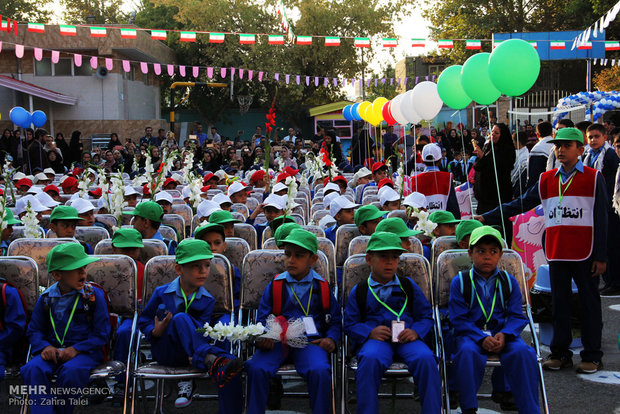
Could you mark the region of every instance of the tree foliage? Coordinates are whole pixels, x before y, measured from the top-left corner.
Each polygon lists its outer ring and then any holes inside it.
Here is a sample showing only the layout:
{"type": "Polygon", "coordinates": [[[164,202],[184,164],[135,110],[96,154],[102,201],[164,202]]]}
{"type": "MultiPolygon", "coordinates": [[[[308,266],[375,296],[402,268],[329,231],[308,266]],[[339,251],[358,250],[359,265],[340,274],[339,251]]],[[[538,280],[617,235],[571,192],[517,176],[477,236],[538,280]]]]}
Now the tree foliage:
{"type": "Polygon", "coordinates": [[[127,14],[121,11],[122,0],[60,0],[65,10],[64,18],[67,23],[80,24],[92,23],[97,24],[110,24],[127,23],[129,18],[127,14]]]}
{"type": "Polygon", "coordinates": [[[396,82],[395,68],[390,65],[389,64],[383,72],[376,74],[370,74],[369,78],[373,80],[370,87],[366,91],[366,100],[371,101],[379,97],[384,97],[388,99],[394,98],[397,94],[396,89],[398,85],[397,80],[396,82]],[[377,81],[377,86],[374,85],[374,80],[376,77],[377,81]],[[392,83],[390,83],[390,79],[393,79],[392,83]]]}
{"type": "Polygon", "coordinates": [[[43,23],[47,22],[50,16],[50,12],[44,8],[49,5],[50,0],[2,0],[0,3],[0,13],[4,18],[8,17],[14,20],[22,21],[39,22],[43,23]]]}
{"type": "Polygon", "coordinates": [[[593,83],[596,88],[600,91],[616,91],[620,90],[620,66],[611,66],[613,67],[602,69],[598,74],[594,75],[593,79],[593,83]]]}

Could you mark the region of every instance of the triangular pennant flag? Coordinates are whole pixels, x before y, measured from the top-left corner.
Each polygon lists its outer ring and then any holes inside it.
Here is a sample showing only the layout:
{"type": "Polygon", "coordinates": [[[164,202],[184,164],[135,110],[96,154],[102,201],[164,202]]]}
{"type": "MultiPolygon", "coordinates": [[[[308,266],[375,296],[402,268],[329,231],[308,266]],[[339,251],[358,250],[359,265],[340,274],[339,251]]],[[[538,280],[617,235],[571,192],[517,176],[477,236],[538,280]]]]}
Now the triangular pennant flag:
{"type": "Polygon", "coordinates": [[[235,77],[234,76],[236,72],[236,68],[235,67],[231,67],[230,69],[231,77],[235,77]]]}
{"type": "Polygon", "coordinates": [[[55,64],[59,62],[59,51],[54,51],[54,49],[51,53],[51,61],[55,64]]]}
{"type": "Polygon", "coordinates": [[[324,80],[324,86],[327,87],[329,82],[329,78],[325,77],[324,80]]]}
{"type": "Polygon", "coordinates": [[[209,78],[213,78],[213,71],[214,71],[213,67],[208,67],[207,70],[207,75],[209,78]]]}
{"type": "Polygon", "coordinates": [[[220,75],[222,78],[226,78],[227,69],[224,67],[223,66],[220,70],[220,75]]]}
{"type": "Polygon", "coordinates": [[[174,71],[175,67],[174,65],[168,64],[167,67],[167,72],[169,76],[173,76],[174,75],[174,71]]]}
{"type": "Polygon", "coordinates": [[[225,34],[223,33],[219,33],[211,32],[213,33],[209,33],[209,43],[224,43],[225,39],[225,34]]]}
{"type": "Polygon", "coordinates": [[[159,76],[161,73],[161,64],[157,63],[154,63],[153,65],[154,73],[159,76]]]}
{"type": "Polygon", "coordinates": [[[35,47],[34,50],[34,56],[37,61],[41,61],[43,56],[43,50],[40,48],[35,47]]]}
{"type": "Polygon", "coordinates": [[[333,78],[333,83],[334,87],[337,87],[338,85],[338,80],[337,78],[333,78]]]}
{"type": "Polygon", "coordinates": [[[259,71],[258,78],[259,82],[262,82],[264,73],[265,72],[259,71]]]}
{"type": "Polygon", "coordinates": [[[186,70],[185,66],[181,65],[179,67],[179,73],[181,77],[185,77],[186,75],[186,70]]]}
{"type": "Polygon", "coordinates": [[[137,33],[136,29],[122,28],[120,30],[120,34],[122,39],[136,39],[137,37],[137,33]]]}
{"type": "Polygon", "coordinates": [[[253,70],[249,70],[248,73],[248,80],[252,80],[253,76],[253,70]]]}
{"type": "Polygon", "coordinates": [[[275,78],[276,82],[279,82],[279,73],[275,73],[274,76],[274,80],[275,78]]]}
{"type": "Polygon", "coordinates": [[[288,86],[290,79],[290,74],[286,74],[285,77],[285,82],[288,86]]]}
{"type": "Polygon", "coordinates": [[[305,77],[306,85],[309,86],[310,84],[310,77],[308,76],[305,77]]]}
{"type": "Polygon", "coordinates": [[[245,70],[240,68],[239,71],[239,78],[241,79],[245,78],[244,77],[245,70]]]}
{"type": "Polygon", "coordinates": [[[90,34],[92,38],[105,37],[107,36],[106,28],[104,27],[90,27],[90,34]]]}
{"type": "Polygon", "coordinates": [[[40,23],[28,23],[27,27],[27,31],[29,32],[38,33],[44,33],[45,31],[45,25],[40,23]]]}
{"type": "Polygon", "coordinates": [[[113,69],[114,64],[113,63],[113,59],[109,58],[105,58],[105,64],[106,68],[108,71],[112,71],[113,69]]]}
{"type": "Polygon", "coordinates": [[[319,78],[317,77],[316,76],[314,80],[315,86],[317,86],[318,88],[319,82],[319,78]]]}
{"type": "Polygon", "coordinates": [[[96,56],[92,56],[90,59],[90,62],[91,68],[96,69],[97,69],[98,65],[98,60],[96,56]]]}
{"type": "Polygon", "coordinates": [[[296,84],[299,85],[300,83],[300,75],[296,75],[296,84]]]}
{"type": "Polygon", "coordinates": [[[80,54],[74,54],[74,63],[77,67],[81,67],[82,65],[82,55],[80,54]]]}
{"type": "Polygon", "coordinates": [[[131,68],[131,65],[129,61],[125,60],[122,61],[122,66],[125,73],[130,72],[131,68]]]}
{"type": "Polygon", "coordinates": [[[24,53],[24,46],[22,45],[16,44],[15,47],[15,53],[16,57],[21,59],[23,57],[24,53]]]}

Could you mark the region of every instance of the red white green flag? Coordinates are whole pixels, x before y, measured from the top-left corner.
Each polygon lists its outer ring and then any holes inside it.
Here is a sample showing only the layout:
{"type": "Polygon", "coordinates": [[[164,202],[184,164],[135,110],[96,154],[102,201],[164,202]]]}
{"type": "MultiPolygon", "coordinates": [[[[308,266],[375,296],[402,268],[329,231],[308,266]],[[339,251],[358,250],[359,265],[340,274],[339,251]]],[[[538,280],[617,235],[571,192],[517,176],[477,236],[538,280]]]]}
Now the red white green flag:
{"type": "Polygon", "coordinates": [[[239,37],[240,44],[255,44],[256,40],[256,38],[254,34],[240,34],[240,39],[239,37]]]}
{"type": "Polygon", "coordinates": [[[392,48],[397,47],[398,43],[397,39],[393,38],[383,38],[382,40],[382,44],[383,48],[392,48]]]}
{"type": "Polygon", "coordinates": [[[121,28],[120,31],[121,38],[126,39],[136,39],[137,37],[137,31],[134,29],[121,28]]]}
{"type": "Polygon", "coordinates": [[[60,33],[61,35],[70,36],[76,36],[76,26],[70,25],[60,25],[59,27],[60,33]]]}
{"type": "Polygon", "coordinates": [[[45,31],[45,25],[40,23],[28,23],[28,32],[40,33],[44,33],[45,31]]]}
{"type": "Polygon", "coordinates": [[[369,48],[370,46],[370,39],[367,37],[358,37],[354,38],[354,46],[356,47],[369,48]]]}
{"type": "Polygon", "coordinates": [[[481,41],[479,40],[466,40],[466,49],[471,50],[480,50],[481,48],[481,41]]]}
{"type": "Polygon", "coordinates": [[[606,41],[605,44],[605,51],[613,51],[620,50],[620,42],[616,41],[606,41]]]}
{"type": "Polygon", "coordinates": [[[186,32],[182,31],[181,33],[180,31],[180,39],[178,39],[182,42],[196,42],[196,32],[186,32]]]}
{"type": "Polygon", "coordinates": [[[446,39],[439,39],[438,42],[438,48],[446,49],[450,49],[454,47],[454,44],[452,40],[446,39]]]}
{"type": "Polygon", "coordinates": [[[280,45],[284,44],[284,36],[282,35],[269,35],[268,38],[268,44],[273,45],[280,45]]]}
{"type": "Polygon", "coordinates": [[[104,27],[90,27],[90,31],[91,37],[96,38],[106,37],[107,33],[106,32],[106,28],[104,27]]]}
{"type": "Polygon", "coordinates": [[[537,49],[537,42],[535,41],[528,41],[529,44],[535,49],[537,49]]]}
{"type": "Polygon", "coordinates": [[[213,32],[209,33],[209,43],[224,43],[225,39],[225,34],[223,33],[218,33],[213,32]]]}
{"type": "Polygon", "coordinates": [[[339,37],[327,36],[329,37],[325,37],[325,46],[340,46],[340,37],[339,37]]]}
{"type": "Polygon", "coordinates": [[[312,36],[297,36],[297,39],[296,44],[299,45],[311,45],[312,43],[312,36]]]}
{"type": "Polygon", "coordinates": [[[551,41],[550,44],[550,49],[553,50],[564,50],[565,48],[565,42],[563,41],[551,41]]]}
{"type": "Polygon", "coordinates": [[[154,40],[166,40],[167,36],[167,32],[164,30],[151,30],[151,38],[154,40]]]}
{"type": "Polygon", "coordinates": [[[585,42],[583,43],[576,48],[579,50],[588,50],[592,49],[592,42],[585,42]]]}
{"type": "Polygon", "coordinates": [[[426,45],[426,40],[424,39],[419,39],[416,38],[412,39],[412,47],[425,47],[426,45]]]}

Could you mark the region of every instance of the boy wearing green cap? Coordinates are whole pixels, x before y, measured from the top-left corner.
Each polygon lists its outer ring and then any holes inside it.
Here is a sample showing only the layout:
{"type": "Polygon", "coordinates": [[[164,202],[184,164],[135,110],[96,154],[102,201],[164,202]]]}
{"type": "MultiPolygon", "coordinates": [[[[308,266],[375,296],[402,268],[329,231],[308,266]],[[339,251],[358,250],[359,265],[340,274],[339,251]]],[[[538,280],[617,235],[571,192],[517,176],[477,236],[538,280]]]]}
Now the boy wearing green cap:
{"type": "Polygon", "coordinates": [[[455,236],[456,227],[460,220],[455,219],[454,215],[451,212],[438,210],[431,213],[428,218],[430,221],[437,224],[437,227],[433,230],[433,234],[437,237],[448,236],[455,236]]]}
{"type": "Polygon", "coordinates": [[[162,207],[157,203],[153,201],[145,201],[138,204],[133,211],[123,213],[134,216],[132,223],[134,228],[139,231],[142,236],[142,239],[153,239],[162,240],[167,246],[169,255],[174,255],[176,248],[176,241],[169,239],[163,237],[159,230],[159,228],[163,220],[164,213],[162,207]]]}
{"type": "Polygon", "coordinates": [[[291,361],[301,376],[306,379],[309,385],[310,403],[313,413],[320,414],[331,412],[332,390],[331,368],[329,362],[329,354],[335,352],[337,343],[341,334],[341,313],[337,301],[331,292],[325,279],[311,268],[317,260],[318,242],[315,235],[305,230],[293,229],[284,242],[285,263],[288,270],[278,275],[267,287],[259,305],[257,321],[265,324],[269,315],[282,316],[288,320],[292,318],[303,320],[310,345],[304,348],[292,348],[284,349],[282,343],[275,343],[270,339],[262,339],[257,344],[259,348],[250,360],[246,362],[248,389],[248,414],[264,413],[268,397],[270,380],[284,362],[291,361]]]}
{"type": "Polygon", "coordinates": [[[34,357],[20,369],[24,385],[33,386],[35,391],[30,393],[32,413],[51,412],[42,406],[63,406],[63,412],[69,413],[73,411],[71,399],[79,399],[78,390],[87,386],[89,382],[90,371],[102,362],[104,357],[103,348],[108,342],[111,328],[107,305],[103,291],[87,282],[86,266],[100,259],[88,256],[80,245],[75,243],[65,243],[55,247],[46,255],[47,269],[56,282],[42,293],[37,301],[27,330],[27,334],[34,357]],[[56,376],[55,388],[70,391],[66,394],[48,394],[51,384],[50,377],[56,376]]]}
{"type": "MultiPolygon", "coordinates": [[[[482,226],[472,231],[469,244],[469,254],[474,266],[468,271],[461,271],[452,281],[450,290],[449,309],[449,319],[455,335],[454,372],[458,373],[454,379],[459,395],[459,403],[464,414],[476,413],[478,405],[476,394],[482,382],[486,363],[489,354],[499,354],[505,377],[514,395],[514,401],[520,413],[540,413],[538,398],[538,390],[539,382],[536,355],[532,347],[526,345],[520,336],[523,329],[528,323],[522,312],[522,297],[518,281],[506,272],[499,270],[498,264],[502,256],[503,241],[499,231],[488,226],[482,226]]],[[[500,404],[512,400],[511,395],[505,395],[500,404]]]]}
{"type": "MultiPolygon", "coordinates": [[[[50,230],[55,233],[58,238],[72,238],[76,240],[75,235],[76,226],[79,221],[84,220],[78,215],[78,211],[73,207],[64,205],[60,205],[55,207],[50,216],[50,230]]],[[[89,244],[78,240],[87,254],[93,254],[93,249],[89,244]]]]}
{"type": "Polygon", "coordinates": [[[8,208],[6,208],[5,211],[4,221],[7,221],[6,228],[2,230],[0,237],[0,256],[6,256],[7,254],[9,244],[9,240],[13,232],[13,225],[21,224],[21,221],[15,219],[12,211],[8,208]]]}
{"type": "Polygon", "coordinates": [[[354,216],[354,221],[359,230],[362,235],[369,236],[373,234],[377,226],[382,219],[386,212],[379,210],[375,205],[369,204],[371,205],[365,205],[356,210],[354,216]]]}
{"type": "MultiPolygon", "coordinates": [[[[158,363],[169,366],[192,366],[209,372],[212,379],[219,388],[220,413],[242,413],[241,383],[238,375],[243,367],[243,362],[225,351],[208,343],[196,329],[203,327],[205,323],[212,323],[212,316],[215,301],[213,297],[203,286],[209,274],[210,264],[213,255],[206,241],[194,239],[187,239],[180,242],[176,251],[175,270],[179,276],[170,283],[157,287],[139,318],[138,323],[140,329],[150,343],[153,357],[158,363]]],[[[180,381],[179,391],[175,406],[179,408],[188,406],[197,387],[193,381],[180,381]]]]}
{"type": "Polygon", "coordinates": [[[234,223],[239,223],[241,222],[233,217],[231,212],[223,210],[219,210],[213,212],[208,219],[209,223],[219,224],[224,227],[225,237],[234,237],[234,223]]]}
{"type": "Polygon", "coordinates": [[[469,249],[469,244],[470,236],[473,230],[477,228],[482,227],[482,222],[475,220],[463,220],[457,225],[455,233],[456,239],[459,249],[469,249]]]}
{"type": "Polygon", "coordinates": [[[590,374],[601,370],[603,353],[601,349],[602,323],[601,301],[599,291],[599,277],[606,272],[607,261],[608,199],[605,180],[598,170],[583,165],[581,158],[584,151],[582,132],[576,128],[563,128],[558,130],[553,141],[555,155],[561,166],[541,174],[537,184],[531,187],[522,197],[475,218],[486,224],[497,224],[501,222],[501,210],[505,217],[511,217],[542,204],[545,216],[545,252],[549,265],[552,301],[553,335],[551,343],[551,354],[542,366],[546,369],[555,371],[573,366],[572,353],[569,348],[572,341],[571,326],[571,300],[572,296],[571,277],[578,287],[581,304],[581,320],[583,349],[580,356],[582,360],[576,371],[580,373],[590,374]]]}
{"type": "Polygon", "coordinates": [[[383,220],[377,225],[376,230],[378,232],[386,232],[396,234],[401,240],[402,245],[401,246],[405,251],[410,252],[412,247],[412,244],[410,238],[422,233],[421,231],[413,230],[409,229],[405,223],[401,218],[397,217],[393,217],[391,218],[387,218],[383,220]]]}
{"type": "Polygon", "coordinates": [[[298,229],[303,229],[300,225],[296,223],[283,223],[275,230],[274,235],[275,242],[277,247],[284,250],[284,241],[293,230],[298,229]]]}
{"type": "Polygon", "coordinates": [[[346,304],[344,324],[345,333],[358,351],[358,369],[356,373],[357,401],[357,413],[379,413],[378,395],[383,375],[392,362],[396,353],[406,364],[418,387],[423,413],[439,413],[441,409],[441,384],[436,357],[422,340],[433,328],[433,318],[431,306],[420,289],[412,279],[402,276],[397,276],[396,272],[401,255],[404,251],[400,237],[393,233],[377,231],[371,237],[367,248],[366,259],[371,271],[368,280],[361,282],[352,289],[346,304]]]}

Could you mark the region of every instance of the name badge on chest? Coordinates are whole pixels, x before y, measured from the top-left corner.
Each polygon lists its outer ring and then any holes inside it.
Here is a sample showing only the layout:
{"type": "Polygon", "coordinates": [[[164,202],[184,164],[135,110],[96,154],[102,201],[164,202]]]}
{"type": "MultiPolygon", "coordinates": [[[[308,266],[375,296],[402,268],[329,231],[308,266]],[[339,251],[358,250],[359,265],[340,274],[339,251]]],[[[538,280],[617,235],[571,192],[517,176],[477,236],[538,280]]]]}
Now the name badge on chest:
{"type": "Polygon", "coordinates": [[[304,323],[306,334],[310,336],[314,335],[318,335],[318,332],[313,318],[308,316],[306,316],[302,318],[302,319],[304,323]]]}
{"type": "Polygon", "coordinates": [[[392,324],[392,330],[391,328],[392,334],[392,342],[398,342],[398,338],[400,334],[404,331],[405,327],[404,321],[394,321],[393,319],[392,324]]]}
{"type": "Polygon", "coordinates": [[[561,225],[562,221],[562,217],[563,211],[558,205],[555,210],[554,224],[559,225],[561,225]]]}

